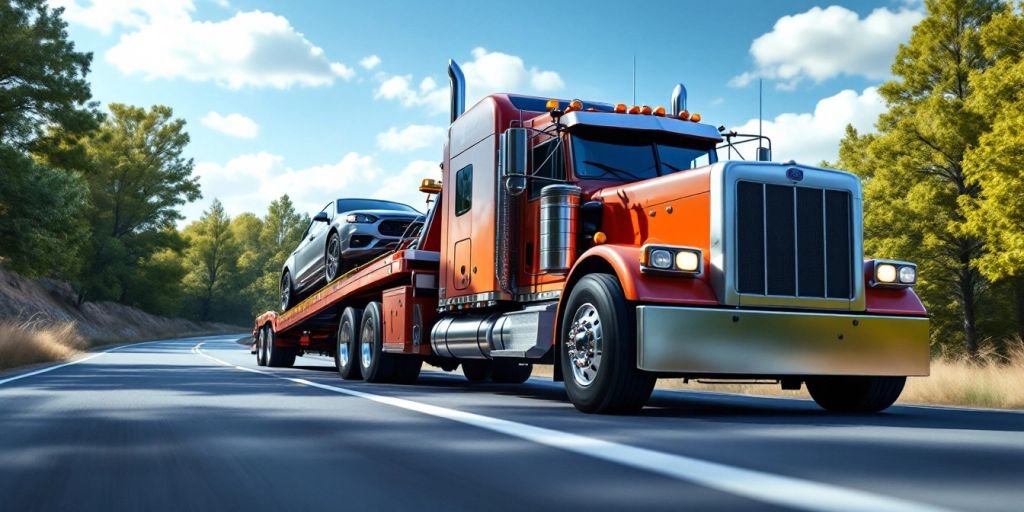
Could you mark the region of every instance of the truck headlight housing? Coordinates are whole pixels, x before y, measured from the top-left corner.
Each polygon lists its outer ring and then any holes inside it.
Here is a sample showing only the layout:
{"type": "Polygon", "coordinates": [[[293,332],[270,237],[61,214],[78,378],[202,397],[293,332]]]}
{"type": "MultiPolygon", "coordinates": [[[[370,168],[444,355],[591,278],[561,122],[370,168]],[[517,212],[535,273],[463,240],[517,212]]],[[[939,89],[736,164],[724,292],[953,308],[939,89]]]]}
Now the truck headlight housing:
{"type": "Polygon", "coordinates": [[[869,280],[869,285],[878,288],[905,288],[915,285],[917,280],[917,269],[915,264],[909,262],[885,260],[873,260],[871,276],[869,280]]]}
{"type": "Polygon", "coordinates": [[[641,248],[640,263],[641,272],[653,274],[663,274],[695,277],[701,274],[703,266],[702,250],[688,247],[653,245],[645,245],[641,248]]]}

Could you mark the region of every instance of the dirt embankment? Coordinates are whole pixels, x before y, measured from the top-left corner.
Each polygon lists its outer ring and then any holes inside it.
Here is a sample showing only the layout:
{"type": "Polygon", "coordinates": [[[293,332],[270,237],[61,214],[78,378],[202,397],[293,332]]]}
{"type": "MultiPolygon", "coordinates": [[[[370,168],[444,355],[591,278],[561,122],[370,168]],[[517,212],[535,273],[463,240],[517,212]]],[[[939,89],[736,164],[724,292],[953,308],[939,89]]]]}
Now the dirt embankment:
{"type": "Polygon", "coordinates": [[[49,279],[32,279],[23,277],[0,265],[0,369],[47,361],[66,359],[93,345],[205,334],[245,332],[244,327],[155,316],[132,307],[110,302],[86,302],[78,307],[75,293],[69,284],[49,279]]]}

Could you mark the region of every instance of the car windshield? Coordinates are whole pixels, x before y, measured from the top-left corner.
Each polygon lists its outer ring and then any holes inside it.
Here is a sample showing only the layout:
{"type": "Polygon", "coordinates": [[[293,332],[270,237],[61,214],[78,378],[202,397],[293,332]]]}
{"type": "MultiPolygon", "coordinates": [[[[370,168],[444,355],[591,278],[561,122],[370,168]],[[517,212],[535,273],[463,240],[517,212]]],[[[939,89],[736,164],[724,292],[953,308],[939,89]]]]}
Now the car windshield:
{"type": "Polygon", "coordinates": [[[717,158],[713,145],[695,141],[691,143],[676,141],[656,141],[644,136],[624,137],[605,137],[574,135],[572,139],[573,155],[576,177],[630,182],[648,179],[677,172],[689,170],[716,162],[717,158]]]}
{"type": "Polygon", "coordinates": [[[337,213],[343,213],[361,210],[389,210],[413,213],[419,213],[417,210],[407,205],[400,203],[388,201],[367,199],[339,199],[337,202],[337,213]]]}

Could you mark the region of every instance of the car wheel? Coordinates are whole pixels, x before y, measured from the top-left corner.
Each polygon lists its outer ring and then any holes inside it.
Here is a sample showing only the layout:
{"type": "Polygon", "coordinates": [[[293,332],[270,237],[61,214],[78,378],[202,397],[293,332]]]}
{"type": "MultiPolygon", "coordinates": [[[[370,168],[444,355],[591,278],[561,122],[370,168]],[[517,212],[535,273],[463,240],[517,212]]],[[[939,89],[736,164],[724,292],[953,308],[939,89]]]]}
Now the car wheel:
{"type": "Polygon", "coordinates": [[[809,394],[821,408],[834,412],[851,412],[868,413],[879,412],[888,408],[898,399],[905,385],[906,377],[876,377],[836,376],[811,378],[806,381],[809,394]]]}
{"type": "Polygon", "coordinates": [[[340,237],[337,232],[332,232],[328,239],[325,254],[325,273],[326,283],[330,283],[343,273],[344,268],[341,256],[341,242],[340,237]]]}
{"type": "Polygon", "coordinates": [[[591,413],[623,413],[636,411],[643,407],[651,395],[657,378],[637,368],[635,334],[635,310],[625,299],[621,285],[614,276],[606,274],[588,274],[578,281],[570,293],[562,321],[559,343],[560,366],[563,374],[567,393],[574,406],[581,411],[591,413]]]}
{"type": "Polygon", "coordinates": [[[282,312],[287,311],[293,304],[295,300],[295,294],[290,275],[290,272],[285,271],[282,276],[280,288],[281,286],[280,308],[282,312]]]}
{"type": "Polygon", "coordinates": [[[341,318],[337,335],[337,347],[335,355],[336,365],[342,378],[348,380],[362,379],[359,362],[359,335],[362,316],[362,311],[351,307],[346,307],[341,318]]]}

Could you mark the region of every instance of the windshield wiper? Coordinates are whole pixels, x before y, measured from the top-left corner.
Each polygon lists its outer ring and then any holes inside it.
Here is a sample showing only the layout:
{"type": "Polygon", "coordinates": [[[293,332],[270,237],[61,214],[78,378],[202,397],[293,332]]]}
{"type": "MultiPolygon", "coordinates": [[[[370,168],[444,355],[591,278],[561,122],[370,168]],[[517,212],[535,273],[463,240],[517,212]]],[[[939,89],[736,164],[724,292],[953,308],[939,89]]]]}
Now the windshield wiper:
{"type": "Polygon", "coordinates": [[[584,164],[592,165],[603,171],[607,174],[611,174],[621,179],[630,180],[639,180],[643,179],[625,170],[616,168],[599,162],[587,160],[584,160],[584,164]]]}

